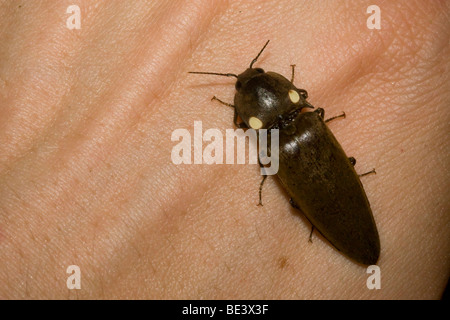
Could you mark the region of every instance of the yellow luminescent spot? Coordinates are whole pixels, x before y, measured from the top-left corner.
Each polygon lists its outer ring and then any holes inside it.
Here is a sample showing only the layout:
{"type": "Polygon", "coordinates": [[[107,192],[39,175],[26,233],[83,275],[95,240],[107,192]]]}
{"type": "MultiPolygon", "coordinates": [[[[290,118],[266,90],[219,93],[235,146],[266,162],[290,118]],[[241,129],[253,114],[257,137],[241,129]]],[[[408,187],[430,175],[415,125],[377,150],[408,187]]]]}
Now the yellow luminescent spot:
{"type": "Polygon", "coordinates": [[[263,124],[262,121],[255,117],[251,117],[249,120],[249,124],[252,129],[258,129],[262,128],[263,124]]]}
{"type": "Polygon", "coordinates": [[[294,90],[289,90],[288,95],[289,93],[289,97],[292,103],[294,103],[294,104],[299,102],[300,101],[300,97],[298,93],[294,90]]]}

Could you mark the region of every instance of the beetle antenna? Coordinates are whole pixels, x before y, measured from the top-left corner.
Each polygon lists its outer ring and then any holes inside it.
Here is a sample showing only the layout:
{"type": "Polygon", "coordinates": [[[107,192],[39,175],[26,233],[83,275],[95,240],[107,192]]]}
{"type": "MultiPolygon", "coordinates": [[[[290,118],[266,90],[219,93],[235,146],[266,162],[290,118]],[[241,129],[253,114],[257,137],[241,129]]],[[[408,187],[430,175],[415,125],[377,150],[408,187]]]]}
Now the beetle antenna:
{"type": "Polygon", "coordinates": [[[263,47],[256,57],[256,58],[253,59],[251,63],[249,68],[251,69],[253,65],[257,60],[268,44],[270,40],[268,40],[263,47]]]}
{"type": "Polygon", "coordinates": [[[222,76],[233,77],[238,78],[238,76],[234,74],[230,73],[222,73],[206,72],[189,72],[187,73],[196,74],[202,74],[217,75],[222,76]]]}

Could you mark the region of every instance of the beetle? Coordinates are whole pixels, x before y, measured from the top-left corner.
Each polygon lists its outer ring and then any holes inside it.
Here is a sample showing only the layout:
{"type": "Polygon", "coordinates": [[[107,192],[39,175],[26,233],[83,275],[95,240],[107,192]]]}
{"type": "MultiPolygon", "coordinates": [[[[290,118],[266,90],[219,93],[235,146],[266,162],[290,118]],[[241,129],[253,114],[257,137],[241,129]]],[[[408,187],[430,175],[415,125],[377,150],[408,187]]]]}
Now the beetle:
{"type": "MultiPolygon", "coordinates": [[[[215,97],[212,99],[234,108],[234,123],[238,128],[267,129],[279,129],[279,169],[277,175],[290,197],[290,202],[293,207],[302,211],[312,225],[310,239],[314,229],[318,231],[338,250],[358,263],[365,265],[377,264],[380,253],[380,244],[378,232],[368,199],[354,167],[356,160],[347,156],[326,123],[338,117],[345,117],[345,114],[324,120],[324,110],[320,108],[310,112],[301,112],[305,108],[315,108],[307,101],[308,95],[306,90],[296,88],[293,83],[295,65],[292,65],[292,76],[290,80],[275,72],[266,72],[260,68],[252,68],[270,41],[268,40],[246,70],[240,74],[208,72],[188,72],[196,74],[209,74],[236,78],[234,104],[229,104],[215,97]],[[238,122],[239,117],[242,121],[238,122]]],[[[264,176],[260,186],[260,205],[262,187],[267,176],[264,176]]]]}

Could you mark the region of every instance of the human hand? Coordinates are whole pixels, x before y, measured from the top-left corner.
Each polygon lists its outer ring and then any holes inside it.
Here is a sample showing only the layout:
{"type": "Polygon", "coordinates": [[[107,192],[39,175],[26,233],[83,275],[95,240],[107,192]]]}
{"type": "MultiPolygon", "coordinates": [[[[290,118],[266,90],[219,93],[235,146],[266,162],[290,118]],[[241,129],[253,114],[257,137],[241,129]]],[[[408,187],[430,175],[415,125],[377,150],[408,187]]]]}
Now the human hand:
{"type": "Polygon", "coordinates": [[[382,299],[439,298],[449,277],[449,204],[448,135],[449,111],[449,9],[445,3],[413,1],[381,4],[381,30],[367,29],[366,2],[342,6],[340,2],[321,2],[267,1],[258,4],[248,1],[218,2],[199,1],[137,2],[110,1],[95,5],[81,0],[81,30],[68,30],[65,24],[67,4],[48,1],[20,5],[6,1],[1,4],[0,94],[0,297],[25,298],[280,299],[382,299]],[[194,121],[202,121],[204,128],[232,129],[232,110],[209,100],[214,95],[232,103],[234,92],[234,79],[189,75],[188,71],[242,72],[268,38],[272,41],[255,66],[290,77],[290,64],[297,64],[295,86],[308,90],[311,104],[325,109],[327,117],[346,111],[347,119],[330,122],[330,127],[348,155],[357,158],[356,170],[361,173],[376,168],[378,175],[362,178],[380,232],[382,285],[380,290],[366,289],[367,271],[342,255],[316,233],[308,243],[310,224],[289,205],[287,196],[275,179],[268,179],[263,191],[264,207],[258,207],[259,167],[247,165],[173,165],[171,133],[179,127],[192,131],[194,121]],[[82,276],[81,290],[67,290],[67,266],[79,265],[82,276]]]}

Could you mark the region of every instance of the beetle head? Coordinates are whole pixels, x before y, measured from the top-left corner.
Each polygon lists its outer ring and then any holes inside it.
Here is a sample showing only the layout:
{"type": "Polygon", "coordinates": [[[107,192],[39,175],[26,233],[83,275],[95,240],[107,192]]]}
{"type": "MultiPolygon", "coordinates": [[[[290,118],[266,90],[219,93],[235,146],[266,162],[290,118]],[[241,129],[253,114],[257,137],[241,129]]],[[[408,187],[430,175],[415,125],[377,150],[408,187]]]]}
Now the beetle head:
{"type": "Polygon", "coordinates": [[[206,74],[233,77],[237,78],[235,85],[237,91],[234,102],[235,111],[249,128],[258,129],[269,128],[279,121],[283,115],[290,113],[295,108],[310,106],[306,101],[305,91],[297,89],[289,80],[278,74],[271,72],[266,73],[262,68],[253,68],[253,64],[257,61],[269,42],[268,40],[255,58],[251,62],[249,67],[242,73],[238,75],[230,73],[200,72],[188,72],[196,74],[206,74]]]}

